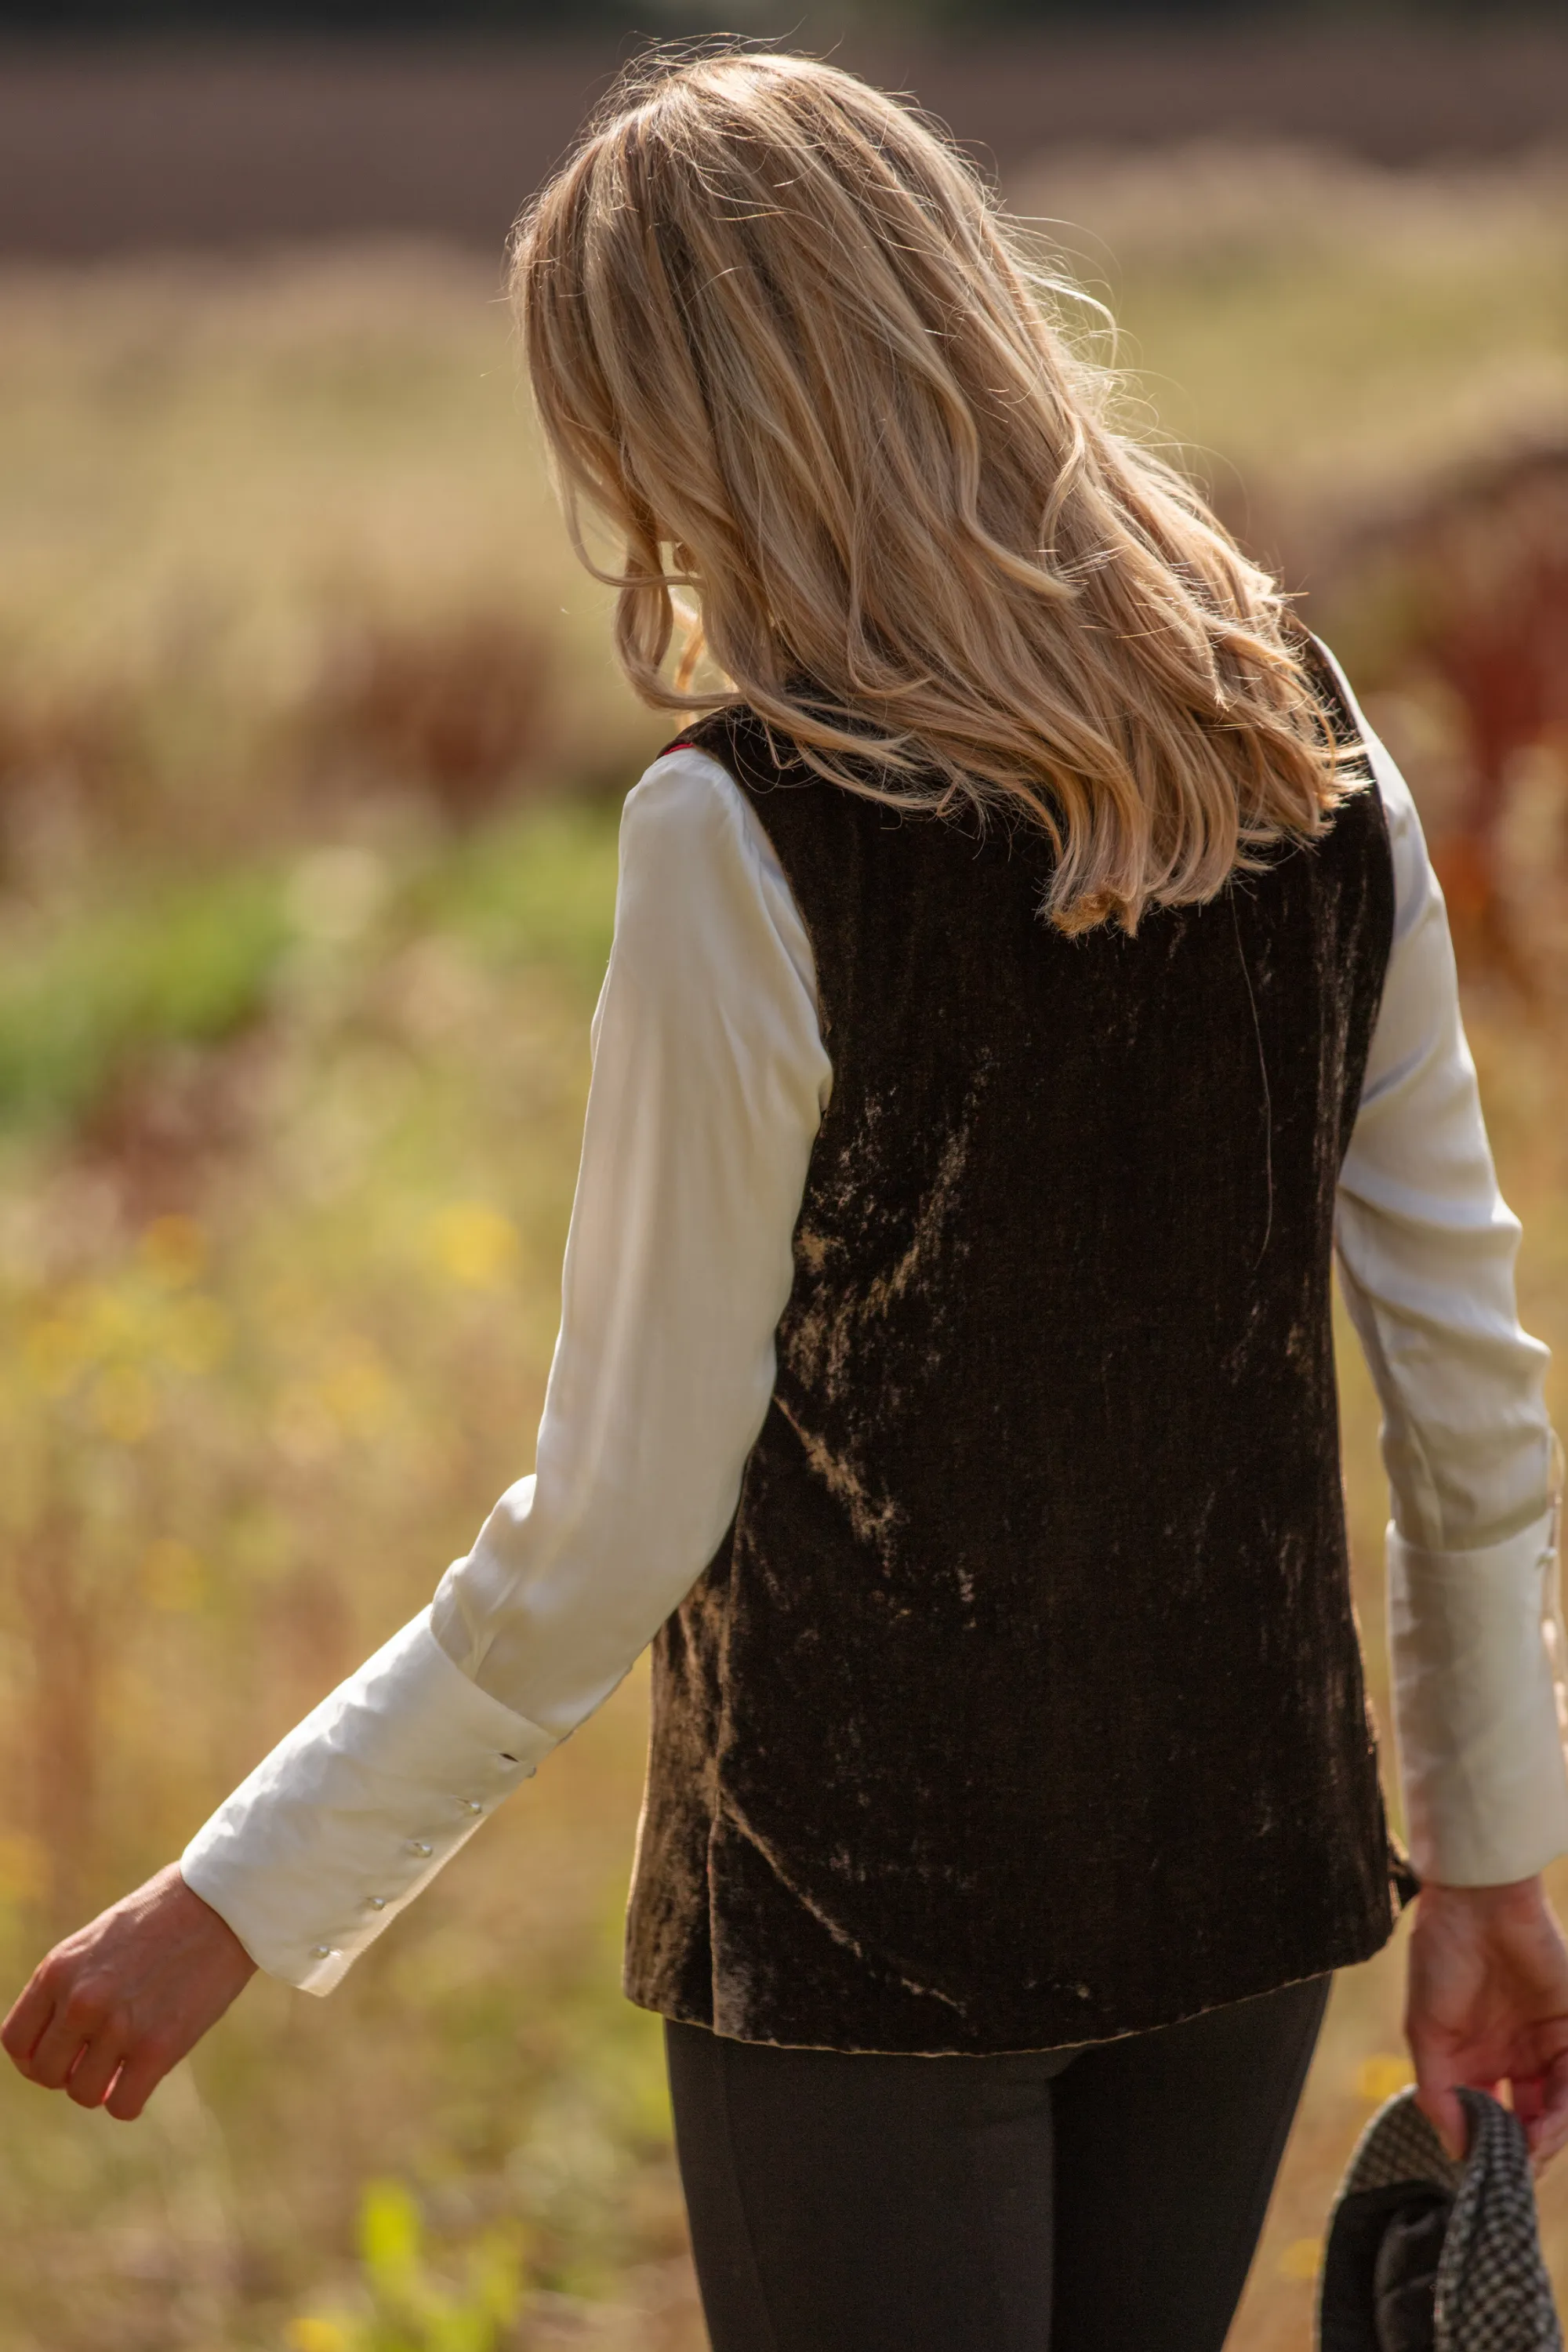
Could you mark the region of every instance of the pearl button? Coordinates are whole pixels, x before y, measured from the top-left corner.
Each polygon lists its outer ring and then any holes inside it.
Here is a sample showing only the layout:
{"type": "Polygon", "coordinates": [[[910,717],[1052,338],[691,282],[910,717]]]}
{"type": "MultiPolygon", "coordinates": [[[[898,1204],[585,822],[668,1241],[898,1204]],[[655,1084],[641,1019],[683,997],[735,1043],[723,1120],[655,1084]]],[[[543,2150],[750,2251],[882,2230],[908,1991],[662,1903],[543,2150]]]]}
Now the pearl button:
{"type": "Polygon", "coordinates": [[[463,1800],[462,1802],[466,1810],[474,1814],[479,1814],[484,1810],[481,1801],[468,1800],[463,1800]]]}
{"type": "Polygon", "coordinates": [[[311,1947],[312,1957],[321,1958],[331,1957],[331,1948],[321,1946],[311,1947]]]}
{"type": "Polygon", "coordinates": [[[385,1907],[386,1899],[374,1895],[366,1898],[368,1906],[378,1911],[385,1907]]]}
{"type": "Polygon", "coordinates": [[[410,1840],[409,1850],[417,1855],[427,1857],[434,1852],[430,1843],[417,1840],[410,1840]]]}

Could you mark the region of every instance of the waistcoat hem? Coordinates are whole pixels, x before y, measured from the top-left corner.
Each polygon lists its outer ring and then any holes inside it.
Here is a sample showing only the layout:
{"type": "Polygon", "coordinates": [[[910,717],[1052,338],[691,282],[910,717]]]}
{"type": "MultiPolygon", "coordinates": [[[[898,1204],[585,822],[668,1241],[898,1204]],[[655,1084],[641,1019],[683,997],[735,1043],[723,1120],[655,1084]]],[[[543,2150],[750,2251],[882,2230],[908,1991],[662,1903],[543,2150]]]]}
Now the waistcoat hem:
{"type": "Polygon", "coordinates": [[[769,2047],[818,2050],[842,2054],[931,2056],[1005,2056],[1096,2047],[1186,2022],[1215,2011],[1369,1961],[1386,1947],[1403,1907],[1396,1880],[1390,1879],[1390,1913],[1386,1925],[1339,1944],[1311,1961],[1303,1960],[1286,1975],[1266,1970],[1259,1980],[1243,1979],[1233,1988],[1194,2002],[1179,2002],[1109,2032],[1077,2041],[999,2038],[979,2032],[966,2039],[904,2041],[846,2036],[828,2029],[797,2035],[759,2032],[742,2032],[716,2026],[711,2003],[702,2004],[645,1985],[629,1971],[622,1985],[626,1999],[647,2012],[716,2033],[721,2039],[769,2047]]]}

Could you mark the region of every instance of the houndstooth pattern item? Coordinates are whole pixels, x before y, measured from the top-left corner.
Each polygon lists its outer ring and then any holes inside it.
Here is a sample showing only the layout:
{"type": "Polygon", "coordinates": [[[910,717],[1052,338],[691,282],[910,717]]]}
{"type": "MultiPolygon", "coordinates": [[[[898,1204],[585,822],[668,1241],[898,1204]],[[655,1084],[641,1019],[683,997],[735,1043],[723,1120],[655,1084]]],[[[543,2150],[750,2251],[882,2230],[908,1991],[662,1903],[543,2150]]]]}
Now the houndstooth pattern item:
{"type": "Polygon", "coordinates": [[[1404,2089],[1386,2102],[1363,2130],[1341,2188],[1340,2196],[1415,2181],[1429,2181],[1454,2195],[1459,2191],[1466,2165],[1449,2157],[1433,2125],[1416,2104],[1414,2089],[1404,2089]]]}
{"type": "Polygon", "coordinates": [[[1348,2198],[1404,2184],[1427,2184],[1453,2198],[1436,2271],[1434,2352],[1563,2352],[1563,2341],[1540,2248],[1532,2179],[1525,2134],[1516,2116],[1484,2092],[1465,2088],[1458,2093],[1469,2120],[1469,2146],[1463,2163],[1452,2159],[1408,2089],[1381,2108],[1361,2137],[1336,2201],[1335,2214],[1348,2198]]]}
{"type": "Polygon", "coordinates": [[[1518,2118],[1484,2092],[1465,2089],[1458,2094],[1470,2118],[1470,2142],[1438,2269],[1436,2300],[1436,2352],[1561,2352],[1563,2338],[1539,2245],[1533,2184],[1525,2135],[1518,2118]]]}

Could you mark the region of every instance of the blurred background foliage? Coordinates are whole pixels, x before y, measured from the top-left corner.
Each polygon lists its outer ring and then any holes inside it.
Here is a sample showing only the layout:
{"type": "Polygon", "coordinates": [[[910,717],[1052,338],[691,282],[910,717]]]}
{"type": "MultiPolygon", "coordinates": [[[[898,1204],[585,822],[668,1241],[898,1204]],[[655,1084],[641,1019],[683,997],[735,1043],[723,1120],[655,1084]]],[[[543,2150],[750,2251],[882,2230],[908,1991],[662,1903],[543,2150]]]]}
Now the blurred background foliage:
{"type": "MultiPolygon", "coordinates": [[[[487,236],[399,200],[347,235],[331,191],[279,241],[275,198],[309,140],[310,56],[276,69],[213,51],[201,69],[252,104],[215,215],[191,125],[158,156],[148,125],[190,115],[190,57],[86,51],[0,68],[0,117],[44,90],[73,179],[0,231],[0,1344],[1,1961],[14,1987],[49,1939],[163,1863],[273,1738],[418,1605],[528,1458],[553,1334],[595,998],[610,933],[617,800],[669,728],[632,703],[607,660],[605,597],[571,562],[522,400],[497,272],[507,214],[569,131],[598,61],[512,63],[542,107],[487,236]],[[134,172],[94,143],[117,90],[134,172]]],[[[1562,1349],[1568,1328],[1568,149],[1530,127],[1568,46],[1493,53],[1484,138],[1446,140],[1458,55],[1423,35],[1367,54],[1355,89],[1365,137],[1308,136],[1284,100],[1293,52],[1257,50],[1251,81],[1209,48],[1071,52],[1099,110],[1093,140],[1025,132],[1063,102],[1036,48],[933,61],[921,94],[957,93],[973,136],[994,120],[1005,194],[1051,257],[1115,310],[1114,351],[1090,307],[1064,297],[1063,325],[1121,368],[1124,416],[1189,464],[1341,654],[1415,784],[1450,896],[1477,1053],[1507,1191],[1526,1219],[1526,1319],[1562,1349]],[[1427,124],[1413,152],[1390,151],[1380,126],[1405,91],[1427,124]]],[[[0,2343],[16,2352],[373,2352],[700,2346],[654,2023],[620,2001],[616,1954],[645,1736],[637,1674],[322,2004],[260,1980],[132,2130],[0,2078],[0,2343]]],[[[1342,1980],[1235,2341],[1253,2352],[1304,2342],[1326,2199],[1361,2123],[1400,2080],[1397,1949],[1342,1980]]],[[[1359,1594],[1375,1700],[1384,1701],[1375,1411],[1352,1342],[1344,1351],[1344,1420],[1359,1594]]],[[[397,81],[397,106],[433,108],[453,180],[490,69],[461,61],[397,81]]],[[[372,49],[317,62],[330,95],[393,69],[372,49]]],[[[1548,2251],[1568,2284],[1568,2175],[1545,2189],[1548,2251]]]]}

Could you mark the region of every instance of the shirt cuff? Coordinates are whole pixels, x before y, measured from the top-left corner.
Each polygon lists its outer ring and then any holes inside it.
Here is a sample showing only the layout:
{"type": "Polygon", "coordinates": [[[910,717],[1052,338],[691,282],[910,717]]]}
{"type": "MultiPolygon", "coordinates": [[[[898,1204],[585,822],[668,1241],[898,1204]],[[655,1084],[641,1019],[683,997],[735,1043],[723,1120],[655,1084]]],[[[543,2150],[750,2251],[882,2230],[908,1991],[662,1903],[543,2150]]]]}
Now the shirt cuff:
{"type": "Polygon", "coordinates": [[[395,1916],[406,1906],[488,1815],[557,1743],[556,1738],[480,1690],[447,1654],[433,1634],[426,1608],[291,1730],[209,1819],[184,1851],[179,1866],[188,1885],[224,1917],[259,1968],[303,1990],[324,1996],[395,1916]]]}
{"type": "Polygon", "coordinates": [[[1388,1596],[1394,1720],[1412,1859],[1422,1878],[1455,1885],[1501,1885],[1532,1875],[1568,1849],[1568,1776],[1563,1747],[1568,1712],[1558,1586],[1557,1513],[1552,1511],[1503,1543],[1465,1553],[1422,1550],[1388,1528],[1388,1596]]]}

